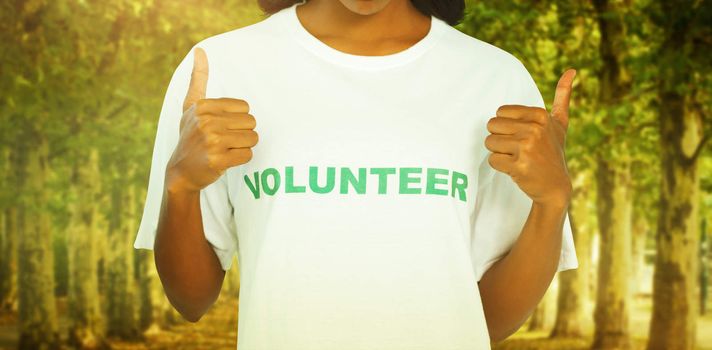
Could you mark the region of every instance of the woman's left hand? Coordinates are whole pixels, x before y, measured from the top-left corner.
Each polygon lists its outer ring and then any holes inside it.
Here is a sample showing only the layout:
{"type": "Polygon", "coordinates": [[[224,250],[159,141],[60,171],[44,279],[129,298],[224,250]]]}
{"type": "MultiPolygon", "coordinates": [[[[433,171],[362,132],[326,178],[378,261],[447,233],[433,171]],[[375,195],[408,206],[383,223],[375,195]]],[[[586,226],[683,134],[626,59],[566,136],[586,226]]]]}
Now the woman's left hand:
{"type": "Polygon", "coordinates": [[[497,111],[495,116],[488,121],[487,128],[490,133],[485,139],[485,147],[492,152],[488,158],[489,164],[495,169],[510,175],[517,184],[535,203],[558,206],[568,206],[572,188],[566,164],[564,149],[568,124],[568,112],[573,80],[576,74],[576,70],[570,69],[562,75],[557,85],[551,115],[544,108],[515,105],[503,105],[497,111]]]}

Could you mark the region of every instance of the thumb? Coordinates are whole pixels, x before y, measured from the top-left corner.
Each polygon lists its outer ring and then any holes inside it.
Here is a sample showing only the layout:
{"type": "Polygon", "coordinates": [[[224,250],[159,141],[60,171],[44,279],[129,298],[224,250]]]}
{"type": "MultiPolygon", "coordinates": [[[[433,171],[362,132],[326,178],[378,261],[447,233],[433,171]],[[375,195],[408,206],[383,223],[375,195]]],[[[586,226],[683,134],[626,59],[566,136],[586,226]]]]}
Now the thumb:
{"type": "Polygon", "coordinates": [[[551,113],[552,117],[559,121],[566,131],[568,127],[568,119],[569,105],[573,81],[576,74],[576,69],[569,69],[563,73],[559,80],[555,91],[555,95],[552,107],[552,111],[551,113]]]}
{"type": "Polygon", "coordinates": [[[188,90],[183,105],[183,112],[189,108],[196,102],[201,99],[204,99],[206,95],[208,76],[208,65],[207,56],[205,52],[202,48],[196,47],[194,51],[194,63],[188,90]]]}

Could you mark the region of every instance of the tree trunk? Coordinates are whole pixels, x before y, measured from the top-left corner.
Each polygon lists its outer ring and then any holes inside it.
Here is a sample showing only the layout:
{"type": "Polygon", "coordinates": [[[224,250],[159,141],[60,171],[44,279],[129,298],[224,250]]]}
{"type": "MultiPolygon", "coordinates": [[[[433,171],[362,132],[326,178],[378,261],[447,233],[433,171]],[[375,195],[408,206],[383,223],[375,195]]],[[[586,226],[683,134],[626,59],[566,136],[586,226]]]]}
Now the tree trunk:
{"type": "Polygon", "coordinates": [[[144,251],[143,256],[144,258],[140,265],[142,269],[141,287],[142,297],[141,323],[144,330],[144,334],[154,334],[179,322],[182,318],[178,312],[173,308],[166,296],[155,267],[153,252],[144,251]]]}
{"type": "Polygon", "coordinates": [[[76,170],[73,183],[76,201],[73,205],[72,212],[72,223],[69,228],[67,245],[68,253],[69,277],[68,309],[69,313],[68,342],[79,349],[89,349],[106,348],[105,335],[105,326],[99,303],[96,246],[97,236],[102,232],[99,222],[99,199],[101,194],[99,174],[98,155],[97,149],[92,149],[84,164],[76,170]]]}
{"type": "Polygon", "coordinates": [[[630,234],[632,201],[629,194],[630,182],[630,174],[627,164],[613,164],[607,159],[600,157],[598,163],[597,175],[598,187],[598,217],[600,233],[600,254],[598,270],[598,288],[594,315],[595,327],[593,349],[629,349],[631,345],[630,341],[629,310],[629,284],[628,279],[630,268],[630,234]]]}
{"type": "MultiPolygon", "coordinates": [[[[126,339],[138,339],[140,335],[138,315],[137,292],[136,281],[134,275],[134,263],[132,239],[136,231],[135,219],[136,215],[135,194],[135,187],[125,184],[124,181],[119,181],[112,194],[113,210],[115,214],[112,218],[109,230],[109,244],[112,248],[108,253],[109,258],[107,264],[107,310],[109,325],[108,331],[110,335],[126,339]]],[[[122,177],[132,178],[134,169],[130,168],[122,177]]]]}
{"type": "MultiPolygon", "coordinates": [[[[133,240],[135,239],[137,232],[128,233],[131,237],[130,246],[133,251],[134,261],[134,272],[135,281],[138,291],[138,320],[139,329],[142,334],[150,327],[153,322],[153,302],[151,290],[152,286],[152,281],[151,270],[153,267],[153,260],[151,252],[147,250],[133,248],[133,240]]],[[[136,198],[136,205],[140,205],[144,203],[137,200],[145,198],[146,190],[139,187],[136,198]]]]}
{"type": "MultiPolygon", "coordinates": [[[[16,312],[18,307],[17,292],[17,260],[18,238],[20,234],[18,203],[12,201],[7,203],[7,207],[3,208],[1,213],[2,219],[0,223],[0,239],[2,244],[0,246],[0,277],[0,312],[16,312]]],[[[6,189],[22,187],[22,181],[18,173],[19,169],[24,166],[19,161],[17,151],[5,150],[3,162],[5,167],[2,187],[6,189]]],[[[15,193],[13,193],[13,198],[20,197],[15,193]]]]}
{"type": "Polygon", "coordinates": [[[700,230],[700,244],[699,259],[700,263],[699,278],[700,279],[699,300],[700,304],[699,309],[699,315],[705,315],[707,312],[707,301],[709,278],[709,244],[708,242],[709,238],[707,232],[707,218],[703,217],[701,221],[700,230]]]}
{"type": "Polygon", "coordinates": [[[643,283],[644,283],[645,263],[645,253],[646,243],[648,235],[649,225],[646,218],[643,215],[637,214],[634,220],[632,239],[632,250],[631,254],[632,258],[632,274],[633,278],[630,279],[630,286],[631,294],[634,295],[641,293],[645,289],[643,283]]]}
{"type": "Polygon", "coordinates": [[[532,314],[530,318],[527,330],[530,331],[542,331],[545,329],[546,317],[546,300],[543,298],[537,305],[532,314]]]}
{"type": "Polygon", "coordinates": [[[17,312],[17,242],[20,235],[18,221],[18,211],[16,207],[8,207],[3,210],[2,217],[3,217],[2,224],[3,237],[2,241],[2,253],[0,269],[0,275],[2,278],[0,281],[0,311],[7,312],[17,312]]]}
{"type": "MultiPolygon", "coordinates": [[[[140,328],[144,334],[154,334],[167,326],[168,322],[166,318],[165,311],[170,305],[165,295],[155,267],[154,256],[152,251],[144,250],[135,250],[136,267],[137,271],[136,276],[140,291],[140,328]]],[[[142,188],[139,198],[146,198],[145,188],[142,188]]],[[[134,239],[136,232],[132,232],[132,239],[134,239]]]]}
{"type": "Polygon", "coordinates": [[[556,297],[557,286],[557,282],[555,279],[552,284],[540,301],[530,317],[528,328],[529,331],[546,331],[550,328],[552,323],[556,297]]]}
{"type": "MultiPolygon", "coordinates": [[[[658,224],[656,237],[657,249],[653,282],[653,309],[649,336],[648,349],[695,349],[697,312],[698,304],[696,294],[698,263],[697,264],[699,231],[698,210],[699,191],[698,152],[701,146],[702,132],[702,120],[700,115],[692,113],[685,108],[685,97],[675,88],[688,80],[689,73],[672,68],[662,68],[659,111],[662,160],[660,198],[658,224]]],[[[663,54],[678,58],[684,54],[679,46],[685,41],[681,38],[676,38],[674,43],[669,47],[670,51],[663,54]]]]}
{"type": "Polygon", "coordinates": [[[629,286],[628,277],[630,273],[631,225],[632,201],[630,191],[630,159],[627,155],[628,149],[626,141],[627,133],[622,125],[620,113],[612,112],[623,107],[622,98],[629,94],[629,82],[623,79],[625,74],[622,64],[626,51],[624,19],[625,11],[620,2],[605,0],[593,0],[600,35],[599,54],[602,64],[598,73],[599,81],[599,108],[605,111],[603,125],[614,125],[606,134],[601,146],[596,151],[597,167],[596,171],[597,189],[597,213],[600,235],[600,250],[596,302],[594,313],[595,332],[592,349],[627,349],[631,348],[629,317],[629,286]]]}
{"type": "Polygon", "coordinates": [[[45,206],[47,202],[46,180],[50,169],[47,165],[48,146],[45,139],[38,138],[34,146],[27,151],[27,166],[26,170],[27,179],[22,196],[21,214],[24,218],[24,225],[22,233],[19,237],[18,268],[19,317],[18,322],[19,340],[18,349],[59,349],[58,327],[54,291],[53,258],[52,233],[50,227],[50,220],[45,206]]]}
{"type": "Polygon", "coordinates": [[[153,258],[150,252],[145,250],[136,250],[135,255],[136,262],[135,265],[137,270],[136,277],[136,281],[139,291],[139,315],[138,320],[141,333],[152,327],[157,321],[155,318],[154,306],[155,302],[153,296],[152,290],[155,282],[150,270],[153,269],[153,258]]]}
{"type": "Polygon", "coordinates": [[[587,326],[590,321],[588,304],[590,283],[589,278],[591,266],[590,260],[591,252],[591,236],[592,226],[587,218],[591,213],[588,207],[588,190],[591,184],[588,173],[581,171],[574,177],[574,189],[569,209],[570,218],[579,265],[577,269],[559,272],[559,286],[556,321],[550,337],[567,337],[576,338],[583,337],[587,326]]]}

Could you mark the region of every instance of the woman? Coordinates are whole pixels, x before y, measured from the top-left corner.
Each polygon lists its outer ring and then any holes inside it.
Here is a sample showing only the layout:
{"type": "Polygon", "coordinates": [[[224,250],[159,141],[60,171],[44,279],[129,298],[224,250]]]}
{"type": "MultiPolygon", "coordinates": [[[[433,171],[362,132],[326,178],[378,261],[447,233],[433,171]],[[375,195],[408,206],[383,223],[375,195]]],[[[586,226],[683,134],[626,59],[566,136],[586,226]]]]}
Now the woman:
{"type": "Polygon", "coordinates": [[[271,15],[261,22],[201,40],[181,62],[171,79],[160,116],[146,204],[135,247],[155,250],[155,263],[168,299],[186,319],[197,322],[216,299],[233,255],[237,253],[241,277],[238,349],[484,349],[513,332],[523,323],[550,284],[555,272],[578,267],[566,212],[571,190],[563,150],[573,70],[563,74],[551,116],[545,111],[542,97],[524,66],[512,55],[451,28],[463,15],[464,2],[441,0],[311,0],[303,2],[260,3],[271,15]]]}

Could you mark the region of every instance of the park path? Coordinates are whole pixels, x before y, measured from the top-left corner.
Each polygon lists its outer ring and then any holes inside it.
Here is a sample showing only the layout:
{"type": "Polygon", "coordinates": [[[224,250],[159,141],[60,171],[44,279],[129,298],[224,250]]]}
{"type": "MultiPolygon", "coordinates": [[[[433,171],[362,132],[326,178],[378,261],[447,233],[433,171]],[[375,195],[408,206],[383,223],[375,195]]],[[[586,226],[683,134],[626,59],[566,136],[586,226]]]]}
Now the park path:
{"type": "MultiPolygon", "coordinates": [[[[182,322],[167,329],[152,333],[142,342],[130,342],[115,340],[111,340],[112,349],[123,350],[186,350],[203,349],[236,350],[238,300],[234,298],[222,297],[198,323],[182,322]]],[[[588,350],[591,339],[565,339],[549,340],[545,332],[527,332],[525,325],[514,335],[510,339],[495,346],[493,350],[588,350]]],[[[632,333],[635,349],[644,349],[650,310],[650,302],[649,298],[636,298],[634,305],[632,319],[632,333]]],[[[13,315],[0,315],[0,349],[15,349],[17,340],[16,327],[16,320],[13,315]]],[[[698,330],[698,350],[712,350],[712,312],[699,319],[698,330]]],[[[60,324],[66,324],[66,319],[60,316],[60,324]]]]}

